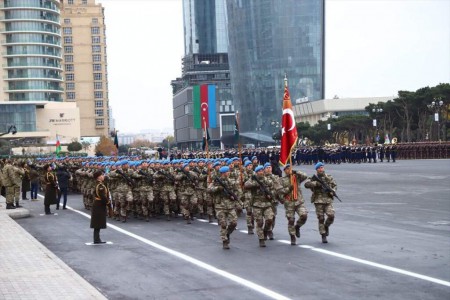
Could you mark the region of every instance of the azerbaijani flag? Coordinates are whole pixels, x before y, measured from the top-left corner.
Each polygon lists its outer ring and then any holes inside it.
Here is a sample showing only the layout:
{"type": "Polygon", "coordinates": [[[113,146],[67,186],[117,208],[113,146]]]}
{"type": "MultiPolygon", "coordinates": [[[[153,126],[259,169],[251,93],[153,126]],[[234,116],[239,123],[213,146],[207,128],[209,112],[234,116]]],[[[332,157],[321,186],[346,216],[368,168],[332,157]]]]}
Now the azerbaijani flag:
{"type": "Polygon", "coordinates": [[[59,137],[60,136],[56,135],[56,155],[59,156],[59,154],[61,151],[61,145],[59,139],[59,137]]]}
{"type": "Polygon", "coordinates": [[[207,128],[217,128],[216,115],[216,85],[201,85],[199,86],[193,86],[193,92],[192,96],[193,104],[193,114],[194,128],[198,129],[206,127],[207,128]]]}

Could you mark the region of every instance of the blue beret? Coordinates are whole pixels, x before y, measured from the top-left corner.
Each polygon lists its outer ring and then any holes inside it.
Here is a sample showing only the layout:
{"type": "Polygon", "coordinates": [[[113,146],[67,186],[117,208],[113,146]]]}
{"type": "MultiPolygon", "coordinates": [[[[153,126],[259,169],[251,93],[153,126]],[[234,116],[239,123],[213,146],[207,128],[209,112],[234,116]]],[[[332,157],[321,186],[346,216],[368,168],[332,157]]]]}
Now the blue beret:
{"type": "Polygon", "coordinates": [[[220,168],[219,171],[221,173],[225,173],[230,171],[230,168],[228,166],[224,166],[220,168]]]}
{"type": "Polygon", "coordinates": [[[271,167],[271,164],[269,163],[265,163],[264,166],[264,168],[271,167]]]}
{"type": "Polygon", "coordinates": [[[317,170],[319,168],[324,166],[325,165],[321,162],[318,162],[315,166],[315,170],[317,170]]]}
{"type": "Polygon", "coordinates": [[[254,161],[252,160],[257,160],[257,157],[255,156],[253,156],[251,160],[254,161]]]}
{"type": "Polygon", "coordinates": [[[261,165],[259,165],[255,168],[255,172],[258,172],[264,169],[265,168],[261,165]]]}
{"type": "Polygon", "coordinates": [[[286,164],[283,169],[284,170],[285,170],[290,167],[292,166],[290,164],[286,164]]]}
{"type": "Polygon", "coordinates": [[[215,162],[213,165],[213,167],[219,166],[222,164],[219,162],[215,162]]]}
{"type": "Polygon", "coordinates": [[[244,157],[243,161],[245,162],[246,161],[250,159],[248,157],[244,157]]]}
{"type": "Polygon", "coordinates": [[[246,162],[245,160],[244,167],[248,167],[246,166],[253,164],[251,162],[247,160],[246,162]]]}
{"type": "Polygon", "coordinates": [[[188,166],[189,166],[189,163],[184,163],[183,165],[183,169],[188,166]]]}

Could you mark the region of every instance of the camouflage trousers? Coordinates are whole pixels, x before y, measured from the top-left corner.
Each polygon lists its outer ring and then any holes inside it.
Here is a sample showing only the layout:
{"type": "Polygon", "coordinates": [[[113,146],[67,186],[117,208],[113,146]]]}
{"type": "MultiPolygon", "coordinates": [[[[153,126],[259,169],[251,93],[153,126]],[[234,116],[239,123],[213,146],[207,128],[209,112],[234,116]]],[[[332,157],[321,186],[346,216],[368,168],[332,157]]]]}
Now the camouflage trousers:
{"type": "Polygon", "coordinates": [[[115,196],[115,202],[119,204],[120,214],[123,218],[127,216],[127,211],[130,211],[132,207],[133,201],[133,195],[131,190],[125,190],[123,191],[117,191],[115,196]]]}
{"type": "Polygon", "coordinates": [[[9,186],[11,187],[6,187],[5,192],[6,204],[10,204],[19,203],[20,195],[20,187],[18,186],[9,186]]]}
{"type": "Polygon", "coordinates": [[[90,188],[86,189],[84,189],[83,198],[83,202],[86,209],[90,209],[92,207],[93,203],[94,196],[93,198],[94,189],[90,188]]]}
{"type": "Polygon", "coordinates": [[[151,189],[147,190],[144,190],[140,192],[140,196],[142,211],[143,216],[148,217],[146,216],[151,216],[154,210],[153,206],[154,198],[153,190],[151,189]]]}
{"type": "Polygon", "coordinates": [[[193,213],[196,211],[198,204],[198,199],[196,193],[190,195],[186,194],[181,194],[180,192],[180,201],[181,211],[185,219],[190,217],[191,213],[193,213]]]}
{"type": "Polygon", "coordinates": [[[290,235],[295,235],[295,225],[296,225],[300,227],[304,225],[306,223],[308,212],[304,204],[305,203],[301,203],[293,201],[285,201],[284,205],[285,209],[285,214],[288,221],[288,231],[290,235]],[[297,214],[299,218],[295,224],[295,214],[297,214]]]}
{"type": "Polygon", "coordinates": [[[213,202],[210,196],[206,191],[207,190],[199,190],[197,191],[198,203],[198,210],[200,214],[206,214],[210,216],[214,216],[214,209],[213,202]]]}
{"type": "Polygon", "coordinates": [[[176,194],[174,190],[161,190],[160,193],[160,199],[163,201],[164,205],[164,214],[166,215],[170,215],[170,212],[171,206],[174,207],[176,206],[176,194]]]}
{"type": "Polygon", "coordinates": [[[254,221],[253,208],[251,204],[251,194],[245,194],[244,197],[243,207],[245,208],[246,212],[246,219],[247,227],[255,228],[254,227],[254,221]]]}
{"type": "Polygon", "coordinates": [[[319,231],[321,235],[326,234],[326,231],[325,226],[327,227],[334,223],[335,211],[333,207],[332,203],[326,204],[316,204],[315,202],[314,206],[315,204],[316,213],[318,220],[319,231]],[[327,217],[326,221],[325,219],[325,214],[327,217]]]}
{"type": "Polygon", "coordinates": [[[270,230],[271,232],[274,216],[274,214],[272,206],[262,208],[260,207],[253,207],[253,212],[256,223],[256,230],[258,237],[260,240],[265,238],[265,233],[267,234],[270,230]]]}
{"type": "Polygon", "coordinates": [[[228,241],[228,239],[227,235],[232,233],[236,227],[237,225],[237,215],[235,209],[217,209],[217,212],[218,224],[220,228],[220,234],[222,241],[228,241]]]}

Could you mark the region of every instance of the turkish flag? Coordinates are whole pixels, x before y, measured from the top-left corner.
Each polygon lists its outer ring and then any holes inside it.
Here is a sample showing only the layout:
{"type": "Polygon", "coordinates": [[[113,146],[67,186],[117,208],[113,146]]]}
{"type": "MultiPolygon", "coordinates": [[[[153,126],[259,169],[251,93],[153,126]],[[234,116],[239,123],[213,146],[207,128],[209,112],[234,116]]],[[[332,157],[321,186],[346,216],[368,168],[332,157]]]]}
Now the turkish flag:
{"type": "Polygon", "coordinates": [[[290,158],[293,149],[297,143],[298,137],[295,119],[294,114],[292,109],[292,105],[286,79],[285,80],[285,86],[283,104],[282,119],[281,123],[282,127],[281,135],[281,144],[280,157],[279,161],[281,165],[285,166],[290,158]]]}

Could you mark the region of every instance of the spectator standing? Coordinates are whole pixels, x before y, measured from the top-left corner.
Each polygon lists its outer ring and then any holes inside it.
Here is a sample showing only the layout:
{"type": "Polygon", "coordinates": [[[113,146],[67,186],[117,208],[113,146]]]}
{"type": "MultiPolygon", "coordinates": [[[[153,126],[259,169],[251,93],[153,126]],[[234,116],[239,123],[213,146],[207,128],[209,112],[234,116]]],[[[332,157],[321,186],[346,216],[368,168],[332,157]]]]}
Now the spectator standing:
{"type": "Polygon", "coordinates": [[[63,209],[66,209],[69,180],[73,179],[65,166],[63,166],[59,168],[58,169],[56,174],[59,186],[58,196],[58,200],[56,204],[56,209],[59,210],[60,200],[63,195],[63,209]]]}

